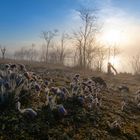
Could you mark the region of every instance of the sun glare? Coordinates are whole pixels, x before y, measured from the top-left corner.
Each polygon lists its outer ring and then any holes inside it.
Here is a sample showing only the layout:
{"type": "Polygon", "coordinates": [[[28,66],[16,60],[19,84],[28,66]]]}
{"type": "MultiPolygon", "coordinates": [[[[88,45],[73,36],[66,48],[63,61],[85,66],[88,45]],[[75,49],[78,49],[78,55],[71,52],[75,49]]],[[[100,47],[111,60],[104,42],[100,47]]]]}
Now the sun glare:
{"type": "Polygon", "coordinates": [[[109,61],[113,66],[118,67],[119,67],[119,58],[117,57],[114,58],[112,55],[109,60],[109,61]]]}
{"type": "Polygon", "coordinates": [[[103,42],[108,44],[111,45],[117,44],[120,43],[121,39],[120,41],[121,37],[120,39],[120,32],[116,30],[109,30],[111,31],[107,31],[103,33],[102,40],[103,42]]]}

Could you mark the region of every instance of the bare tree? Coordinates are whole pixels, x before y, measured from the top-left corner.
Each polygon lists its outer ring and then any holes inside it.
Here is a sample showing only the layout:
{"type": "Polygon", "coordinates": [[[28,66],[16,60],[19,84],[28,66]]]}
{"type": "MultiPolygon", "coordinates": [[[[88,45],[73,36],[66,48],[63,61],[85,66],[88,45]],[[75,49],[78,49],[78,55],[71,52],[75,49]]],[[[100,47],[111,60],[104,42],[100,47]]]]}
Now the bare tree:
{"type": "Polygon", "coordinates": [[[49,56],[49,62],[52,64],[58,64],[59,60],[58,51],[54,49],[50,51],[49,56]]]}
{"type": "MultiPolygon", "coordinates": [[[[113,57],[114,60],[117,58],[115,57],[121,53],[121,52],[118,46],[119,45],[114,44],[114,45],[108,47],[108,63],[110,61],[110,57],[113,57]]],[[[114,65],[114,64],[113,63],[113,65],[114,65]]]]}
{"type": "Polygon", "coordinates": [[[95,59],[99,52],[98,51],[98,47],[95,41],[95,39],[94,41],[92,37],[89,41],[88,45],[87,43],[86,54],[86,67],[89,69],[93,68],[92,65],[94,63],[95,59]]]}
{"type": "Polygon", "coordinates": [[[36,54],[35,48],[35,44],[32,44],[31,48],[29,50],[30,57],[30,61],[33,61],[35,58],[35,52],[36,54]]]}
{"type": "Polygon", "coordinates": [[[46,52],[45,59],[46,63],[48,63],[48,57],[50,44],[52,40],[56,35],[58,31],[59,30],[55,30],[53,31],[43,31],[42,34],[43,39],[46,41],[46,45],[45,48],[46,46],[45,54],[46,52]]]}
{"type": "Polygon", "coordinates": [[[132,69],[135,75],[136,74],[140,74],[140,54],[139,53],[137,54],[131,58],[131,63],[132,69]]]}
{"type": "Polygon", "coordinates": [[[6,47],[0,47],[2,55],[2,59],[5,59],[6,47]]]}
{"type": "Polygon", "coordinates": [[[26,52],[27,50],[26,54],[29,55],[28,58],[28,60],[32,62],[32,61],[36,61],[38,57],[38,53],[36,49],[35,48],[35,44],[32,44],[31,47],[27,48],[26,52]]]}
{"type": "Polygon", "coordinates": [[[66,42],[69,38],[70,39],[69,35],[63,32],[60,39],[60,47],[57,48],[57,49],[59,56],[59,63],[63,65],[64,63],[64,62],[66,55],[67,51],[66,53],[66,42]]]}
{"type": "Polygon", "coordinates": [[[41,53],[40,57],[40,61],[43,62],[45,62],[45,57],[46,59],[45,55],[46,57],[45,52],[46,45],[44,44],[42,44],[41,49],[40,55],[41,53]]]}
{"type": "Polygon", "coordinates": [[[80,32],[74,32],[74,34],[75,44],[77,48],[76,48],[74,57],[75,61],[74,59],[75,66],[76,64],[76,59],[78,59],[78,66],[81,68],[83,68],[83,49],[82,40],[82,36],[80,32]]]}
{"type": "Polygon", "coordinates": [[[76,41],[77,41],[76,46],[78,47],[79,53],[80,66],[82,66],[85,70],[88,67],[87,64],[91,63],[88,59],[88,63],[87,61],[87,57],[90,58],[92,58],[91,55],[93,52],[94,43],[95,35],[98,30],[97,22],[97,18],[95,12],[95,10],[83,9],[82,9],[78,11],[82,22],[82,26],[80,27],[79,31],[74,32],[74,36],[76,41]],[[90,55],[89,56],[89,52],[92,52],[90,55]],[[88,55],[87,53],[88,51],[88,55]]]}
{"type": "Polygon", "coordinates": [[[20,60],[27,60],[29,56],[28,50],[24,47],[21,48],[15,51],[14,56],[15,59],[20,60]]]}
{"type": "Polygon", "coordinates": [[[38,56],[37,49],[36,51],[35,46],[33,43],[31,47],[23,47],[16,51],[15,50],[14,57],[15,59],[22,60],[27,60],[31,62],[37,60],[38,56]]]}
{"type": "Polygon", "coordinates": [[[97,56],[96,54],[94,61],[94,66],[95,70],[99,71],[100,72],[104,71],[103,70],[104,62],[107,56],[107,49],[103,46],[99,46],[96,51],[97,56]]]}

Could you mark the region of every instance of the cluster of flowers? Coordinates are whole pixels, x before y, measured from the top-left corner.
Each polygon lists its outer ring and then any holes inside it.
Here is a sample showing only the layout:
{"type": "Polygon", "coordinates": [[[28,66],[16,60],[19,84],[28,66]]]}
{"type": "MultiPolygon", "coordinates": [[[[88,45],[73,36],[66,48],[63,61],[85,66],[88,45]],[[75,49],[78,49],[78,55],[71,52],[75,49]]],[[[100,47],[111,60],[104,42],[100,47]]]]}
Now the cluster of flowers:
{"type": "Polygon", "coordinates": [[[71,83],[72,94],[78,96],[78,98],[82,105],[88,108],[89,109],[93,109],[95,107],[100,107],[102,103],[101,92],[103,89],[107,88],[107,86],[104,80],[100,77],[93,77],[85,79],[81,79],[80,81],[80,75],[78,74],[76,74],[71,83]]]}
{"type": "Polygon", "coordinates": [[[57,109],[60,114],[65,115],[68,113],[62,104],[57,104],[56,101],[57,103],[56,98],[58,101],[58,97],[61,99],[65,100],[68,96],[69,93],[67,89],[64,87],[59,88],[55,87],[49,87],[50,81],[45,80],[45,81],[38,75],[32,72],[27,71],[24,65],[20,64],[1,64],[0,75],[0,106],[2,107],[10,102],[14,101],[16,103],[16,107],[20,112],[20,113],[33,117],[37,116],[37,112],[31,108],[21,109],[21,106],[20,99],[27,94],[30,93],[31,93],[38,96],[36,97],[39,97],[41,92],[42,93],[45,94],[46,98],[46,105],[49,105],[52,110],[57,109]],[[28,92],[24,95],[22,97],[21,95],[21,91],[23,91],[23,90],[28,92]],[[11,98],[10,98],[12,95],[12,101],[11,98]]]}
{"type": "Polygon", "coordinates": [[[38,97],[39,97],[41,92],[45,95],[46,99],[45,105],[50,107],[51,110],[57,110],[60,115],[62,117],[67,115],[68,113],[67,109],[63,106],[63,101],[65,101],[69,98],[77,97],[78,101],[81,105],[83,107],[85,107],[89,109],[93,109],[95,107],[100,107],[102,101],[101,96],[101,92],[105,87],[106,89],[106,84],[102,78],[98,77],[94,77],[86,79],[82,79],[79,74],[76,74],[73,78],[70,84],[70,87],[71,91],[70,91],[65,87],[52,87],[50,86],[51,80],[50,81],[46,80],[44,80],[38,75],[32,72],[28,72],[23,64],[4,64],[1,69],[0,72],[0,105],[2,105],[6,103],[12,93],[14,95],[14,99],[16,103],[16,106],[20,113],[29,115],[29,116],[33,117],[37,116],[37,112],[31,108],[21,109],[21,105],[20,100],[21,96],[20,95],[22,90],[30,91],[38,97]]]}
{"type": "Polygon", "coordinates": [[[21,87],[24,85],[24,82],[26,78],[24,75],[21,74],[24,73],[25,75],[26,71],[25,66],[21,64],[18,65],[18,66],[14,64],[6,64],[1,66],[0,75],[0,103],[1,105],[6,103],[9,99],[13,92],[14,94],[15,92],[15,97],[19,95],[21,87]]]}
{"type": "Polygon", "coordinates": [[[0,106],[3,107],[9,103],[14,101],[16,103],[17,107],[17,108],[21,113],[30,114],[33,116],[35,115],[36,117],[37,113],[34,110],[29,108],[25,109],[20,109],[21,102],[20,104],[19,100],[23,97],[20,97],[21,93],[22,90],[27,91],[31,91],[34,93],[39,93],[41,89],[41,88],[40,84],[43,82],[41,78],[34,73],[32,72],[28,72],[25,67],[25,65],[21,64],[1,64],[0,75],[0,106]]]}

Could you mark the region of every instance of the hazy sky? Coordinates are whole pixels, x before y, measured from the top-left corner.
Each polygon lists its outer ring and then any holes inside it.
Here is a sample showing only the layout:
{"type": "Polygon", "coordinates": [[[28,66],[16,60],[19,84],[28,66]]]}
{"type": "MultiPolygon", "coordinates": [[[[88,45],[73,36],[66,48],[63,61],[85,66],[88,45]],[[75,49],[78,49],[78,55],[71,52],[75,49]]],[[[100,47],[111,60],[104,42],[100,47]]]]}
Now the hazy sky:
{"type": "Polygon", "coordinates": [[[57,28],[64,31],[70,30],[76,28],[78,25],[79,20],[77,16],[76,9],[80,9],[82,7],[95,8],[99,9],[99,14],[100,20],[103,24],[103,33],[109,37],[113,34],[117,35],[117,45],[121,47],[122,50],[126,50],[124,55],[128,54],[132,54],[132,50],[136,52],[140,49],[140,7],[139,9],[140,4],[140,0],[0,0],[0,44],[6,45],[9,49],[15,47],[20,47],[25,45],[29,45],[33,43],[41,43],[42,39],[41,40],[40,36],[41,31],[50,29],[57,28]],[[111,35],[108,35],[110,31],[111,35]]]}
{"type": "Polygon", "coordinates": [[[131,22],[131,18],[138,19],[136,24],[140,23],[139,22],[140,14],[140,0],[0,0],[0,42],[6,44],[8,40],[8,42],[27,41],[33,41],[39,38],[40,32],[43,30],[53,28],[63,28],[68,29],[66,28],[70,26],[69,22],[73,22],[74,14],[73,10],[78,9],[85,6],[92,8],[96,7],[97,8],[103,12],[103,17],[108,19],[113,18],[122,18],[126,16],[130,16],[129,22],[131,22]]]}

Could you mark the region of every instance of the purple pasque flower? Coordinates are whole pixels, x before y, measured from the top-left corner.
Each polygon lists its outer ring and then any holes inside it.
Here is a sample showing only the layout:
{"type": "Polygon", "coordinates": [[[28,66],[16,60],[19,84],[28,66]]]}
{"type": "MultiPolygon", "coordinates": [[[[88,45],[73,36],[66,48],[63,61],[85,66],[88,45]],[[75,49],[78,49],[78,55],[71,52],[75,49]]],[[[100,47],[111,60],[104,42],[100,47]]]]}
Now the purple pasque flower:
{"type": "Polygon", "coordinates": [[[58,88],[56,87],[51,87],[50,92],[55,93],[53,94],[57,94],[58,88]]]}
{"type": "Polygon", "coordinates": [[[49,85],[49,81],[48,80],[44,80],[46,81],[44,82],[47,87],[49,85]]]}
{"type": "Polygon", "coordinates": [[[7,80],[4,84],[4,86],[8,91],[11,87],[10,84],[7,80]]]}
{"type": "Polygon", "coordinates": [[[25,65],[21,64],[19,64],[19,69],[22,71],[26,71],[25,65]]]}
{"type": "Polygon", "coordinates": [[[85,101],[84,97],[80,96],[78,98],[79,103],[83,105],[85,101]]]}
{"type": "Polygon", "coordinates": [[[24,75],[27,79],[31,79],[31,76],[29,72],[25,72],[24,75]]]}
{"type": "Polygon", "coordinates": [[[16,68],[17,67],[16,64],[11,64],[10,67],[12,69],[16,68]]]}
{"type": "Polygon", "coordinates": [[[81,76],[79,74],[75,74],[75,77],[78,78],[81,76]]]}
{"type": "Polygon", "coordinates": [[[60,115],[64,115],[63,116],[67,115],[67,110],[63,107],[65,106],[61,105],[58,107],[58,113],[59,111],[60,115]]]}
{"type": "Polygon", "coordinates": [[[5,68],[8,69],[10,68],[10,64],[5,64],[5,68]]]}
{"type": "Polygon", "coordinates": [[[37,83],[35,85],[35,89],[38,93],[41,89],[41,86],[37,83]]]}

